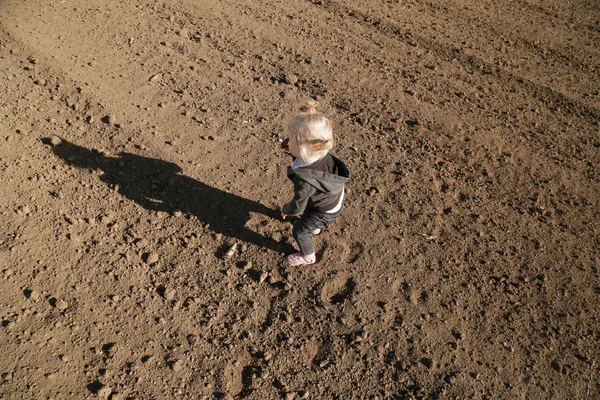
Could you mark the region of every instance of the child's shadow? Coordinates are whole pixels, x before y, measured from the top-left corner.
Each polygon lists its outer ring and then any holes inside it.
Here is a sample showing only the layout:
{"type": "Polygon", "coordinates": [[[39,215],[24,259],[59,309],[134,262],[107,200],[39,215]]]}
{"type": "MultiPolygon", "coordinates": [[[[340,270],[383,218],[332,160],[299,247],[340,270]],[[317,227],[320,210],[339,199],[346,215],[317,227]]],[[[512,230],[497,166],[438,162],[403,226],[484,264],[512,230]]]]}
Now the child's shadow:
{"type": "MultiPolygon", "coordinates": [[[[53,146],[54,153],[71,165],[81,168],[98,169],[104,172],[99,178],[111,187],[118,188],[118,192],[148,210],[171,212],[176,210],[196,216],[199,220],[210,225],[210,230],[252,244],[279,252],[286,250],[286,245],[248,229],[245,225],[250,217],[250,213],[260,213],[273,218],[277,218],[277,211],[268,208],[257,202],[228,193],[181,174],[181,168],[173,163],[123,152],[116,157],[105,156],[96,151],[85,148],[63,140],[60,144],[53,146]]],[[[49,139],[44,139],[44,143],[49,144],[49,139]]]]}

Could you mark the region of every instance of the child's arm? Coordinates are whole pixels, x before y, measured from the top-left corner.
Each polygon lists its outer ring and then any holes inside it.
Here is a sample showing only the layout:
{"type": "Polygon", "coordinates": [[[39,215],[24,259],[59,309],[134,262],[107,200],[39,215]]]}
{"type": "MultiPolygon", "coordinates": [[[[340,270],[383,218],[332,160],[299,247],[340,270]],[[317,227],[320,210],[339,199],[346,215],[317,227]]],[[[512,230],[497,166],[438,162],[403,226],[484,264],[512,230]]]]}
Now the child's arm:
{"type": "Polygon", "coordinates": [[[311,195],[316,192],[316,188],[302,180],[296,177],[294,179],[294,197],[291,202],[287,203],[282,210],[282,215],[293,215],[293,216],[301,214],[305,209],[309,199],[311,195]]]}

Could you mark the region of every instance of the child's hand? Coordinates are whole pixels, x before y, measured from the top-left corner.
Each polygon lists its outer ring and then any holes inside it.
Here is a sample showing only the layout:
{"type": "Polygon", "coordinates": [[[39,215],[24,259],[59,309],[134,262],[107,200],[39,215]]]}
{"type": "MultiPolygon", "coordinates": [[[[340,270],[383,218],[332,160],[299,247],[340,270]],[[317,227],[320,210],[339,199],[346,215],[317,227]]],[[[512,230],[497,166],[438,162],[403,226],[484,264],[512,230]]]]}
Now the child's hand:
{"type": "Polygon", "coordinates": [[[286,151],[289,151],[289,138],[285,138],[283,139],[279,139],[279,142],[282,149],[286,151]]]}
{"type": "Polygon", "coordinates": [[[282,210],[281,212],[281,216],[283,220],[285,220],[287,216],[282,210]]]}

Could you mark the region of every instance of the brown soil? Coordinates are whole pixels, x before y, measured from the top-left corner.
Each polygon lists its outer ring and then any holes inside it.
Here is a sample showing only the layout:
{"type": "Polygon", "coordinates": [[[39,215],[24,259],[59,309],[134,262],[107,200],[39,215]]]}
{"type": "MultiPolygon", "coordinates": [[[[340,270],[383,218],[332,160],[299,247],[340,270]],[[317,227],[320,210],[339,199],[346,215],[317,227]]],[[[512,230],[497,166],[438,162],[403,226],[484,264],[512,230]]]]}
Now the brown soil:
{"type": "Polygon", "coordinates": [[[0,4],[0,204],[0,355],[0,399],[66,399],[94,397],[118,399],[217,398],[280,399],[600,399],[600,217],[600,4],[591,0],[299,1],[166,0],[28,1],[6,0],[0,4]],[[292,189],[284,174],[290,159],[277,148],[287,119],[310,97],[334,121],[338,154],[352,170],[343,216],[315,239],[320,262],[307,267],[289,268],[281,257],[292,248],[289,223],[279,220],[277,209],[291,198],[292,189]]]}

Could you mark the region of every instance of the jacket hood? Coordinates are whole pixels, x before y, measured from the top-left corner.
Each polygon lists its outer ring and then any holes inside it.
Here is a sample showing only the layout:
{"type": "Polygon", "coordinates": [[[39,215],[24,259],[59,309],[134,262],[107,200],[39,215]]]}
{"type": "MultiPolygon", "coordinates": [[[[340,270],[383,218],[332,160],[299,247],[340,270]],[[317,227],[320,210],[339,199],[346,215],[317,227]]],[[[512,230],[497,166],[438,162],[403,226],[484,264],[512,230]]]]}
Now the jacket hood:
{"type": "Polygon", "coordinates": [[[331,154],[336,166],[335,173],[330,173],[318,170],[310,169],[311,165],[290,170],[292,173],[318,190],[326,193],[337,192],[343,187],[345,183],[350,177],[350,173],[348,168],[342,160],[331,154]]]}

